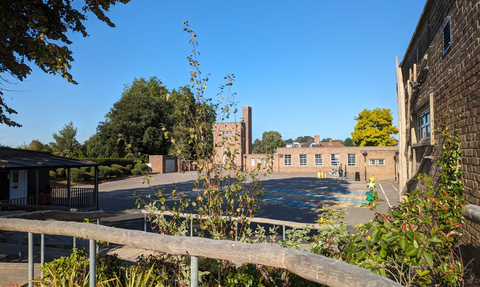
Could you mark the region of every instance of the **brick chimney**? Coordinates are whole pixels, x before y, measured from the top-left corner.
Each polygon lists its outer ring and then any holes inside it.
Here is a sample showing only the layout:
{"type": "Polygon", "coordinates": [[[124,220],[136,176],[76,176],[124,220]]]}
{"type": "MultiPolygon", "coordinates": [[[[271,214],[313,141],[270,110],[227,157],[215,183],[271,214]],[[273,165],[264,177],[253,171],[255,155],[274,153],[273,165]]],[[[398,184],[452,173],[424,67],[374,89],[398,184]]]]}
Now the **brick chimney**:
{"type": "Polygon", "coordinates": [[[332,138],[329,138],[329,144],[330,146],[334,144],[332,144],[333,142],[332,138]]]}
{"type": "Polygon", "coordinates": [[[314,138],[314,142],[318,144],[320,143],[320,139],[319,135],[315,135],[314,138]]]}

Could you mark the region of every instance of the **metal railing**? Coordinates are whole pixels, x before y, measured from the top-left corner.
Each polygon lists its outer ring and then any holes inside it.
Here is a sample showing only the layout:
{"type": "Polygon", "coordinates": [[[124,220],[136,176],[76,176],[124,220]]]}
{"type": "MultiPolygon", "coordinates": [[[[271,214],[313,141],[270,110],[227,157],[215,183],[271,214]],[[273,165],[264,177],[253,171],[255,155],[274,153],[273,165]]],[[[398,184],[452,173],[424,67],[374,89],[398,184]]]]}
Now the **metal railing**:
{"type": "Polygon", "coordinates": [[[28,196],[30,197],[25,197],[14,199],[0,200],[0,211],[7,211],[7,210],[11,211],[18,210],[23,210],[20,208],[21,209],[14,208],[16,207],[1,206],[1,204],[8,205],[24,205],[22,206],[29,205],[34,205],[35,203],[35,196],[28,196]]]}
{"type": "MultiPolygon", "coordinates": [[[[94,188],[71,188],[70,199],[70,208],[87,208],[95,206],[94,195],[94,188]]],[[[68,206],[69,197],[68,196],[68,189],[65,187],[58,187],[52,189],[52,197],[51,202],[53,205],[57,205],[68,206]]]]}

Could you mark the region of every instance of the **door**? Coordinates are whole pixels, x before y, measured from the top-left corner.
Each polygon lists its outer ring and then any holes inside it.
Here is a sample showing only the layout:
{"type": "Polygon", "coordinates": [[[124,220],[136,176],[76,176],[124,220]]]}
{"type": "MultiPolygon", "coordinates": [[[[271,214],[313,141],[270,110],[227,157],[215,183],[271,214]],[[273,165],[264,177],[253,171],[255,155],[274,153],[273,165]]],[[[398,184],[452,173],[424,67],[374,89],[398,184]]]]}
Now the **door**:
{"type": "Polygon", "coordinates": [[[167,159],[166,162],[166,167],[165,172],[174,172],[175,170],[175,160],[171,159],[167,159]]]}
{"type": "Polygon", "coordinates": [[[5,172],[0,172],[0,200],[5,200],[9,199],[10,186],[9,185],[9,172],[7,171],[5,172]]]}

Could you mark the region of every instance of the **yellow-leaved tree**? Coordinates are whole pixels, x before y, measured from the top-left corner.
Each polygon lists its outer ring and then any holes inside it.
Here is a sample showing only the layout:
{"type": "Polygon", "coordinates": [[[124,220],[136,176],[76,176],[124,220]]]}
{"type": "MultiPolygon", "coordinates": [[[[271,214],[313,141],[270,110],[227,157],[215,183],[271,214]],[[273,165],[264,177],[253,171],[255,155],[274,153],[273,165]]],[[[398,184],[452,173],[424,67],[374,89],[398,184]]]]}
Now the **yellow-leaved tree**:
{"type": "Polygon", "coordinates": [[[393,146],[397,141],[391,136],[398,133],[397,127],[393,126],[393,117],[390,109],[383,109],[377,108],[372,111],[367,109],[364,110],[356,117],[357,123],[351,135],[353,140],[357,146],[393,146]]]}

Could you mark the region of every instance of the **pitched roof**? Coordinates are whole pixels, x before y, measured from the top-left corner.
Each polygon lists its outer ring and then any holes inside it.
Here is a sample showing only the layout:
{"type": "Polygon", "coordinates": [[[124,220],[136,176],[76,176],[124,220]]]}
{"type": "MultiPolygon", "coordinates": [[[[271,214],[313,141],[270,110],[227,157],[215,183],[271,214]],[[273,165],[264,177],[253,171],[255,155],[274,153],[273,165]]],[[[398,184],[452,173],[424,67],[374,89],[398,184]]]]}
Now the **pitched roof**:
{"type": "Polygon", "coordinates": [[[52,155],[51,153],[45,152],[16,149],[0,147],[0,170],[15,170],[28,169],[51,168],[69,168],[76,167],[95,166],[99,166],[100,164],[92,162],[52,155]]]}
{"type": "Polygon", "coordinates": [[[338,142],[319,142],[320,146],[325,147],[344,147],[344,145],[342,143],[338,142]]]}

